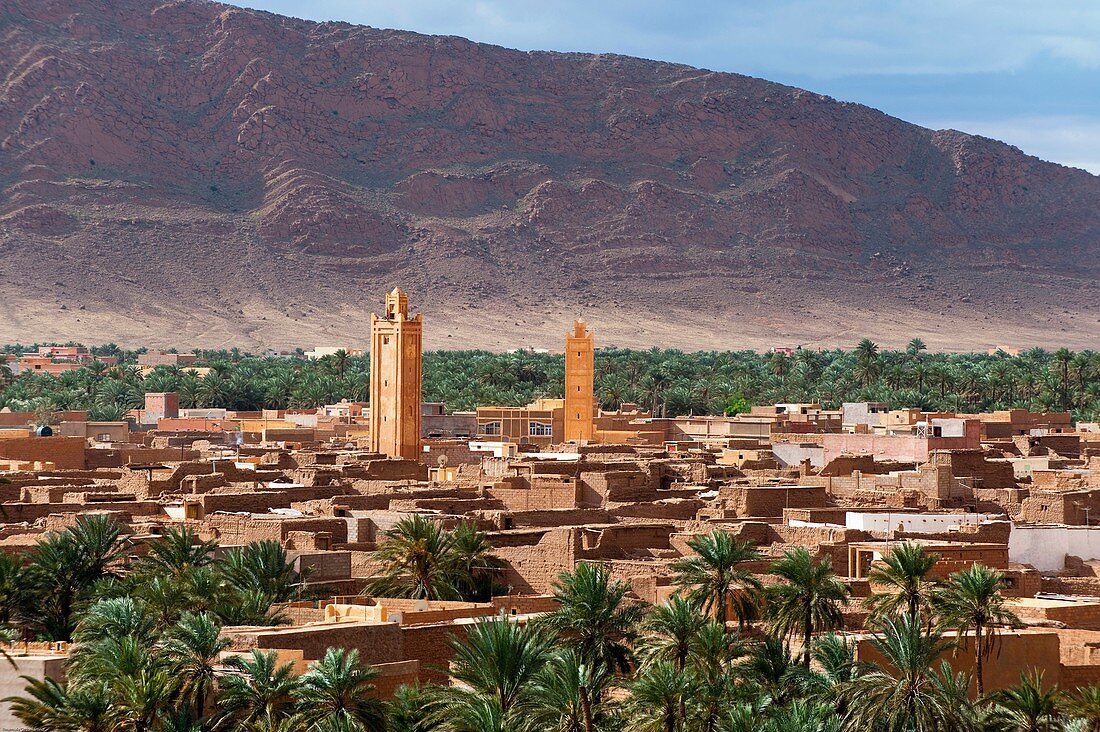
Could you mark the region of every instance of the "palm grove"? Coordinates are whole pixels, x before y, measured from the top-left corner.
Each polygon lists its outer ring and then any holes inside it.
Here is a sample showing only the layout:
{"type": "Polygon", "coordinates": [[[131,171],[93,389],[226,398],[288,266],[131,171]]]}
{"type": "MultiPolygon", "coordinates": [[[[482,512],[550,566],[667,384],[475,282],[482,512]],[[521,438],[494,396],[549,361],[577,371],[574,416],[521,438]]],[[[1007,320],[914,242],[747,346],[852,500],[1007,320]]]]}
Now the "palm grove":
{"type": "MultiPolygon", "coordinates": [[[[30,728],[55,732],[197,732],[201,730],[276,732],[387,730],[398,732],[590,732],[611,730],[669,732],[894,731],[1100,730],[1100,689],[1091,687],[1062,694],[1029,673],[1013,688],[985,693],[983,666],[995,651],[1000,633],[1019,622],[1006,607],[1001,573],[979,565],[936,581],[936,557],[915,544],[899,543],[871,570],[872,596],[857,601],[826,558],[816,560],[806,548],[793,548],[768,564],[755,547],[721,531],[693,538],[689,555],[671,565],[676,592],[668,602],[654,607],[631,599],[628,586],[602,565],[583,563],[562,574],[555,586],[556,610],[522,623],[502,616],[483,620],[451,640],[450,685],[403,686],[386,701],[373,694],[376,672],[353,650],[330,648],[300,676],[278,662],[274,651],[223,656],[230,643],[224,625],[281,625],[286,602],[303,596],[302,581],[277,543],[260,542],[226,551],[184,529],[169,529],[138,554],[107,516],[88,516],[0,566],[0,610],[6,632],[18,639],[74,640],[64,683],[30,680],[24,695],[10,699],[14,712],[30,728]],[[856,659],[854,642],[836,632],[852,609],[867,611],[872,661],[856,659]],[[973,674],[952,671],[946,660],[960,653],[972,654],[973,674]]],[[[483,534],[469,524],[450,529],[413,514],[396,524],[378,549],[383,570],[364,588],[368,594],[427,599],[483,599],[495,591],[503,569],[483,534]]]]}
{"type": "MultiPolygon", "coordinates": [[[[601,349],[596,356],[596,395],[602,406],[609,409],[630,401],[663,416],[736,413],[752,405],[782,402],[816,402],[832,408],[845,401],[879,401],[895,407],[916,407],[937,411],[977,411],[1021,407],[1037,411],[1069,410],[1080,420],[1100,420],[1100,354],[1090,351],[1032,349],[1019,355],[929,353],[917,338],[903,351],[884,350],[865,338],[853,351],[798,349],[793,356],[742,351],[685,353],[677,350],[601,349]]],[[[340,353],[317,360],[253,357],[234,351],[204,351],[199,354],[210,372],[202,376],[177,367],[157,367],[143,379],[133,364],[138,354],[111,345],[92,348],[97,355],[120,357],[120,366],[110,367],[99,361],[59,375],[26,374],[14,379],[10,369],[0,364],[0,408],[41,412],[45,418],[54,410],[88,409],[96,420],[117,420],[142,403],[144,392],[178,391],[182,407],[220,407],[240,410],[310,408],[344,399],[367,400],[369,391],[369,359],[340,353]]],[[[562,356],[523,351],[501,354],[479,351],[437,351],[424,354],[424,398],[462,411],[482,405],[522,406],[538,397],[561,397],[564,377],[562,356]]],[[[1,348],[0,359],[10,362],[30,346],[12,345],[1,348]]]]}

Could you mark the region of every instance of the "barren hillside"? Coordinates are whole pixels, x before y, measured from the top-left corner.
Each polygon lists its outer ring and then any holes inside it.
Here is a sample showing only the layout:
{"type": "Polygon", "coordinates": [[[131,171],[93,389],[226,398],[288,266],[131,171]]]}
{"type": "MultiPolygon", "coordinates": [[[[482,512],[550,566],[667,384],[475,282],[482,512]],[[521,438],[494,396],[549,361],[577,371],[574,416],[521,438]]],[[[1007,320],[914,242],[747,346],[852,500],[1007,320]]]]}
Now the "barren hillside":
{"type": "Polygon", "coordinates": [[[195,0],[0,0],[0,341],[52,339],[151,345],[273,347],[364,343],[368,314],[392,285],[404,286],[427,316],[430,347],[557,346],[571,317],[586,315],[602,344],[707,348],[852,344],[864,335],[895,345],[918,335],[938,348],[1045,345],[1100,346],[1100,177],[1041,161],[993,140],[914,126],[871,109],[758,79],[624,57],[514,51],[453,38],[302,21],[195,0]]]}

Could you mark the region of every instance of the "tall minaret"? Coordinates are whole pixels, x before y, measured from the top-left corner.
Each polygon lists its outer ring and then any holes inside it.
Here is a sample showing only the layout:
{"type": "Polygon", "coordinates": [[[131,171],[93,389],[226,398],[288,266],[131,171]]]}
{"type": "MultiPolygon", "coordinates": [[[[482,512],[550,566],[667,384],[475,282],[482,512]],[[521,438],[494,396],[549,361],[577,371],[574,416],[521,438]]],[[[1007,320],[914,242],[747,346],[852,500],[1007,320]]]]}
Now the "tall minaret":
{"type": "Polygon", "coordinates": [[[408,316],[408,296],[397,287],[385,297],[385,315],[371,314],[370,436],[372,450],[389,456],[416,460],[420,459],[422,358],[422,315],[408,316]]]}
{"type": "Polygon", "coordinates": [[[565,441],[589,441],[593,440],[595,407],[594,390],[594,343],[592,334],[586,329],[585,321],[579,319],[574,321],[574,331],[566,336],[565,359],[565,406],[564,437],[565,441]]]}

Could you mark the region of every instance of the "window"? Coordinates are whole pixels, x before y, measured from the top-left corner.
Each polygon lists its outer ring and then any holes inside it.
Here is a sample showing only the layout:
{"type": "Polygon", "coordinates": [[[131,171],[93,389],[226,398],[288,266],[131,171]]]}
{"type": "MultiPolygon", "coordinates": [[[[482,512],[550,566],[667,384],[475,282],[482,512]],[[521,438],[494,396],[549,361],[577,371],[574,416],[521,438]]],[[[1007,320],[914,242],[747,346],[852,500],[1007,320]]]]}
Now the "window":
{"type": "Polygon", "coordinates": [[[501,435],[501,424],[498,420],[493,422],[488,422],[481,426],[481,433],[487,435],[501,435]]]}
{"type": "Polygon", "coordinates": [[[529,424],[529,435],[534,436],[552,436],[553,433],[552,424],[543,423],[534,421],[530,421],[529,424]]]}

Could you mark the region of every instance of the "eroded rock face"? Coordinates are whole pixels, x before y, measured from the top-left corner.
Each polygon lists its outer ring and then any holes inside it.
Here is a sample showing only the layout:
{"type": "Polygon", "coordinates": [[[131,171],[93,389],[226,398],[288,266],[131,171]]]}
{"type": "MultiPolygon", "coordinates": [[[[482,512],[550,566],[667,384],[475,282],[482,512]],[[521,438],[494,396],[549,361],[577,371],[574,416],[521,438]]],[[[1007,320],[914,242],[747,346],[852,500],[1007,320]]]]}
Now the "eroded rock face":
{"type": "MultiPolygon", "coordinates": [[[[866,108],[757,79],[623,57],[512,51],[459,39],[302,21],[195,0],[0,0],[0,188],[1,278],[22,283],[0,293],[27,308],[66,298],[87,300],[106,314],[156,294],[147,317],[170,316],[171,302],[210,308],[230,297],[260,302],[273,314],[292,302],[353,300],[398,281],[425,292],[429,313],[459,301],[479,306],[506,304],[519,293],[564,306],[614,300],[635,316],[675,320],[675,310],[707,307],[765,324],[794,297],[904,309],[906,296],[931,291],[951,299],[965,285],[970,303],[1002,317],[1011,284],[1033,270],[1046,283],[1033,296],[1038,303],[1075,303],[1075,314],[1095,322],[1100,226],[1100,177],[1037,160],[1001,143],[950,131],[932,132],[866,108]]],[[[290,341],[300,324],[256,321],[222,311],[217,338],[257,343],[290,341]]],[[[832,329],[811,316],[785,318],[790,337],[825,338],[832,329]]],[[[313,332],[352,332],[343,314],[330,307],[309,315],[313,332]]],[[[0,335],[34,337],[34,314],[0,326],[0,335]]],[[[116,332],[100,321],[103,336],[127,340],[124,318],[116,332]]],[[[180,334],[208,338],[201,326],[184,325],[180,334]]]]}

